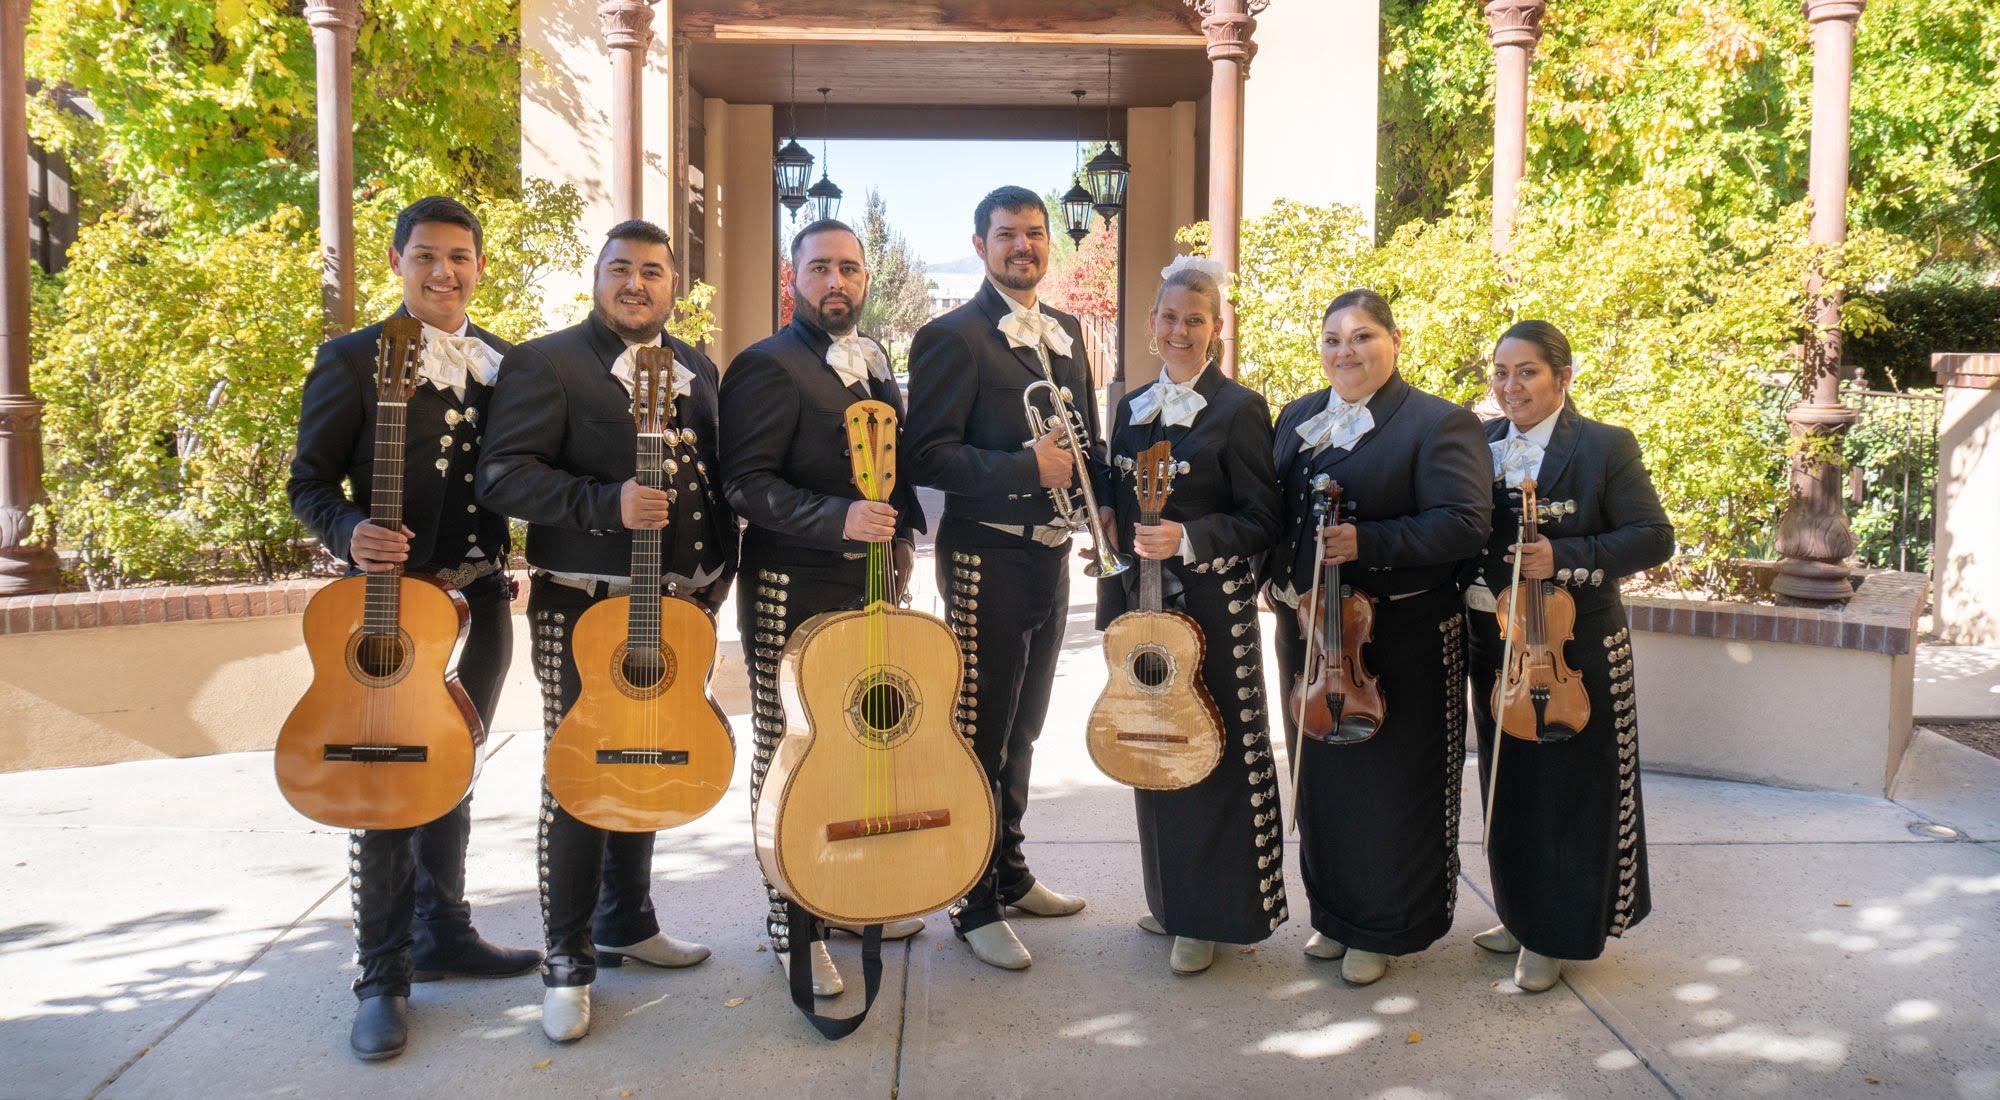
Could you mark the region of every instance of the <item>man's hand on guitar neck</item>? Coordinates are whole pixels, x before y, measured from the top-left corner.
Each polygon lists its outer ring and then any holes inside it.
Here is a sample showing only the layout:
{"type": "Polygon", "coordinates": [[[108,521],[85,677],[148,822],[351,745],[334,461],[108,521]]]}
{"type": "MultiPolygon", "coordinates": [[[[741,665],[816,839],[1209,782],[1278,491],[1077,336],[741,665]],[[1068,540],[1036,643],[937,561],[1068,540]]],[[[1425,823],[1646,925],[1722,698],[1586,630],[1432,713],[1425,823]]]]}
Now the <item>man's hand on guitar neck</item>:
{"type": "Polygon", "coordinates": [[[646,487],[635,478],[622,483],[620,494],[621,519],[625,527],[632,530],[656,530],[664,527],[668,521],[671,502],[671,496],[666,490],[646,487]]]}
{"type": "Polygon", "coordinates": [[[408,559],[410,543],[415,534],[406,526],[400,527],[400,532],[380,526],[371,521],[363,521],[354,528],[350,536],[350,558],[356,566],[365,572],[376,573],[392,572],[402,567],[408,559]]]}

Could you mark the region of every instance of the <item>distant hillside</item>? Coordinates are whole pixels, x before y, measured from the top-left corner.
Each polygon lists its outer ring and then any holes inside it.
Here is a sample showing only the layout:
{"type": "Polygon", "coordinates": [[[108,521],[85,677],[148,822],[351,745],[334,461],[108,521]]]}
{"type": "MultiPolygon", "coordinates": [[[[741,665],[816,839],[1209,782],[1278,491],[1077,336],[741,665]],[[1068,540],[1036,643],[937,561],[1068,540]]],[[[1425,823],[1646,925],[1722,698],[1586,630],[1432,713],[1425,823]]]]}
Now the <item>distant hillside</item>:
{"type": "Polygon", "coordinates": [[[960,259],[945,263],[938,264],[926,263],[927,274],[977,274],[983,272],[983,263],[977,255],[970,255],[960,259]]]}

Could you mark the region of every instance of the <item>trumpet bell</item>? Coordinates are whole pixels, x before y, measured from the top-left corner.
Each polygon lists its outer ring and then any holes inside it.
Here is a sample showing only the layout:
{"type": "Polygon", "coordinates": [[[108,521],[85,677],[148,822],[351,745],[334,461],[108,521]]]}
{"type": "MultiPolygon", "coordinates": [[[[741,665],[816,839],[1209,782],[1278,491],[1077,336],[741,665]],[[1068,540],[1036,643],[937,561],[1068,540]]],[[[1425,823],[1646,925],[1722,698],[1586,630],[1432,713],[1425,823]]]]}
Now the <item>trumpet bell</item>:
{"type": "Polygon", "coordinates": [[[1129,570],[1135,562],[1128,554],[1100,554],[1085,567],[1085,575],[1096,580],[1116,576],[1129,570]]]}

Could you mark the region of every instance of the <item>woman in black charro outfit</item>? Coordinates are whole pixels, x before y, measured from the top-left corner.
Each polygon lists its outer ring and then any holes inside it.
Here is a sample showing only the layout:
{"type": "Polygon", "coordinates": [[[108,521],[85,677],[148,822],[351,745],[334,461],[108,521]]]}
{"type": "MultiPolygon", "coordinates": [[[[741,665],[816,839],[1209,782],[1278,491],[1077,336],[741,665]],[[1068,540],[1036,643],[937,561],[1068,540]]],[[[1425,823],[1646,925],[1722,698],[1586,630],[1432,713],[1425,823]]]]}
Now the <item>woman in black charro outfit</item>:
{"type": "Polygon", "coordinates": [[[1375,600],[1373,639],[1362,654],[1381,684],[1387,717],[1372,738],[1345,744],[1298,738],[1290,707],[1284,708],[1287,736],[1298,771],[1299,858],[1315,931],[1305,950],[1317,958],[1342,958],[1342,977],[1361,986],[1383,977],[1389,957],[1423,950],[1450,926],[1456,892],[1458,815],[1465,739],[1464,617],[1457,574],[1487,541],[1491,508],[1489,455],[1476,417],[1466,409],[1412,387],[1396,371],[1401,339],[1387,302],[1373,291],[1357,290],[1336,297],[1322,320],[1322,365],[1331,386],[1288,404],[1277,422],[1275,445],[1285,518],[1284,532],[1272,553],[1270,591],[1277,606],[1277,648],[1283,684],[1289,685],[1302,667],[1304,645],[1295,612],[1321,558],[1342,564],[1342,581],[1375,600]],[[1316,542],[1311,483],[1321,473],[1340,483],[1351,506],[1316,542]]]}
{"type": "Polygon", "coordinates": [[[1674,536],[1629,430],[1583,418],[1566,399],[1573,372],[1570,345],[1560,330],[1544,321],[1524,321],[1507,330],[1493,353],[1492,393],[1505,415],[1485,424],[1492,455],[1494,529],[1486,549],[1469,569],[1470,654],[1483,797],[1494,776],[1494,751],[1500,755],[1487,855],[1501,925],[1474,938],[1478,945],[1497,952],[1518,952],[1516,983],[1532,993],[1551,988],[1564,961],[1597,958],[1611,935],[1619,935],[1648,915],[1650,903],[1637,758],[1633,657],[1617,581],[1668,560],[1674,536]],[[1575,504],[1575,510],[1544,521],[1538,539],[1520,550],[1520,577],[1563,585],[1574,599],[1578,618],[1564,657],[1581,675],[1591,703],[1587,727],[1569,739],[1532,742],[1509,736],[1496,746],[1491,694],[1504,656],[1493,601],[1512,582],[1523,479],[1534,478],[1539,499],[1575,504]]]}
{"type": "MultiPolygon", "coordinates": [[[[1286,919],[1280,811],[1268,727],[1252,569],[1272,544],[1280,524],[1268,405],[1261,395],[1224,376],[1215,361],[1221,307],[1220,266],[1184,256],[1166,268],[1150,319],[1154,351],[1163,361],[1162,375],[1119,403],[1111,436],[1117,540],[1139,556],[1161,562],[1162,605],[1194,617],[1207,643],[1201,676],[1223,719],[1224,751],[1214,771],[1191,787],[1168,791],[1134,791],[1148,911],[1141,924],[1148,931],[1175,936],[1170,965],[1180,974],[1198,973],[1212,965],[1215,942],[1246,944],[1262,941],[1286,919]],[[1189,471],[1176,475],[1159,524],[1141,527],[1130,461],[1163,439],[1189,471]]],[[[1137,568],[1099,584],[1098,624],[1101,629],[1137,603],[1137,568]]]]}

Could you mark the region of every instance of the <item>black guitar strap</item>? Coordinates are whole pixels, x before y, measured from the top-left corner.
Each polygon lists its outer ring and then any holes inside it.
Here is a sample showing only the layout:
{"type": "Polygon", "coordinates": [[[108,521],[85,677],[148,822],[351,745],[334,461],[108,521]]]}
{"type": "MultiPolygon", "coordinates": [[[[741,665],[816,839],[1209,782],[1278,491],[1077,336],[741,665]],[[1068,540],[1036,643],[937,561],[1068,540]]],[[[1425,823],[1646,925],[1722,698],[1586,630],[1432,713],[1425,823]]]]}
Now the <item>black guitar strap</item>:
{"type": "Polygon", "coordinates": [[[863,958],[864,1004],[855,1015],[844,1018],[829,1017],[815,1012],[812,984],[811,946],[817,940],[820,927],[818,919],[794,902],[787,900],[787,921],[792,934],[790,940],[790,992],[794,1004],[824,1038],[837,1041],[855,1032],[865,1020],[880,991],[883,968],[881,954],[883,926],[878,924],[867,926],[863,933],[863,958]]]}

